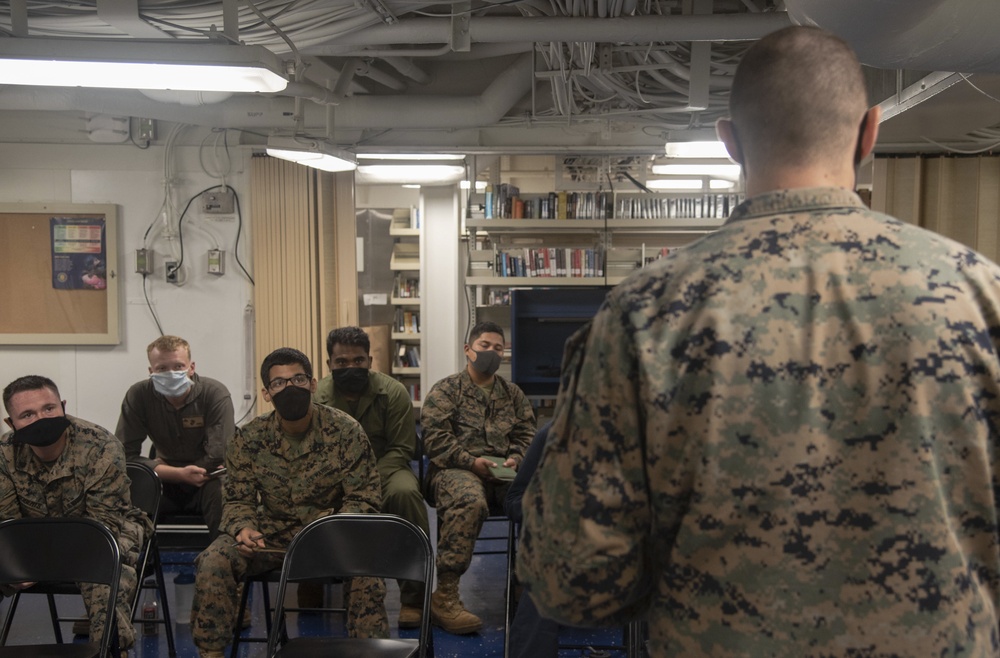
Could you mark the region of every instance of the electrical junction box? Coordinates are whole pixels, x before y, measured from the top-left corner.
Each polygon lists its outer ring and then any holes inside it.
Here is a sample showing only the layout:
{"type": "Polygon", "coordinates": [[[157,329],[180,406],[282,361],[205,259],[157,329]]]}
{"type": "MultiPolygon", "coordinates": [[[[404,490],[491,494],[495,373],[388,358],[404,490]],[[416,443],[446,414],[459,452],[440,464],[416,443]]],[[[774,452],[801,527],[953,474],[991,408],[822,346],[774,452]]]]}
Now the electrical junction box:
{"type": "Polygon", "coordinates": [[[208,265],[207,270],[209,274],[221,275],[224,274],[225,268],[225,251],[214,249],[208,250],[208,265]]]}
{"type": "Polygon", "coordinates": [[[151,251],[145,248],[136,249],[135,258],[135,272],[144,275],[148,275],[152,273],[153,260],[151,251]]]}
{"type": "Polygon", "coordinates": [[[227,188],[208,191],[202,195],[202,209],[204,213],[211,214],[233,214],[235,211],[235,196],[233,191],[227,188]]]}
{"type": "Polygon", "coordinates": [[[175,284],[179,283],[179,265],[177,261],[169,260],[165,264],[165,274],[166,282],[175,284]]]}

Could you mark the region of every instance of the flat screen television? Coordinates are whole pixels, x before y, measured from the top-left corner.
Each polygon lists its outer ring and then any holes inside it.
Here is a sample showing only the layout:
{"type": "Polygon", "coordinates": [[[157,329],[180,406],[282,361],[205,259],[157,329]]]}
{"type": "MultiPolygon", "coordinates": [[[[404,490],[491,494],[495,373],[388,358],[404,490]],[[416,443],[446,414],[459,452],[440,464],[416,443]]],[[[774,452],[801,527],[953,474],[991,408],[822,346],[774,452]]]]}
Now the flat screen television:
{"type": "Polygon", "coordinates": [[[512,379],[528,396],[555,396],[558,390],[562,356],[566,340],[592,318],[603,302],[610,287],[516,289],[511,292],[511,357],[512,379]]]}

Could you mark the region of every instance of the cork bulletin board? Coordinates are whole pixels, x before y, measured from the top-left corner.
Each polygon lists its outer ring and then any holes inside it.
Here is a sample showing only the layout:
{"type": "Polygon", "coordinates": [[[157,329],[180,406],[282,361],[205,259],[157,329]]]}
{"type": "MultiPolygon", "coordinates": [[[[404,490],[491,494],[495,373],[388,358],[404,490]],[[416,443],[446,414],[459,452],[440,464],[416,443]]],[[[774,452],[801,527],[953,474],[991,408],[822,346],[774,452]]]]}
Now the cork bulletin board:
{"type": "Polygon", "coordinates": [[[119,343],[119,298],[117,206],[98,204],[0,204],[0,345],[110,345],[119,343]]]}

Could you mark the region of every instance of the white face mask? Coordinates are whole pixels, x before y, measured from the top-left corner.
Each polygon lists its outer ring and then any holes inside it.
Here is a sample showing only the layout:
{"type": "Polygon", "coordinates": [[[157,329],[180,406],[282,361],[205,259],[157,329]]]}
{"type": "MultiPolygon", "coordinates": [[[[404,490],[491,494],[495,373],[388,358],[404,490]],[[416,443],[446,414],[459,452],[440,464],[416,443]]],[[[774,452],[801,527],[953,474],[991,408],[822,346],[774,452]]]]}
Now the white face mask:
{"type": "Polygon", "coordinates": [[[181,397],[186,394],[193,384],[186,370],[179,371],[170,371],[154,373],[150,375],[155,390],[166,397],[175,398],[181,397]]]}

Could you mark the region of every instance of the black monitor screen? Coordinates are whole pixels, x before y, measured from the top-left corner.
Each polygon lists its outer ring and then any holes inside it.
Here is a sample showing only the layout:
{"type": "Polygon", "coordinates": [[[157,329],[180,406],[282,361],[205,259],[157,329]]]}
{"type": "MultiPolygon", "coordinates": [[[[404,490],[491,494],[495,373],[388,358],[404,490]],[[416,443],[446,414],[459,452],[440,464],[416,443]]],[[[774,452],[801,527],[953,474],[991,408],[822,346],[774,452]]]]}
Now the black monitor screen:
{"type": "Polygon", "coordinates": [[[566,340],[592,318],[603,302],[609,288],[603,287],[582,288],[514,289],[511,296],[512,348],[512,379],[527,395],[556,395],[558,388],[562,356],[566,340]]]}

